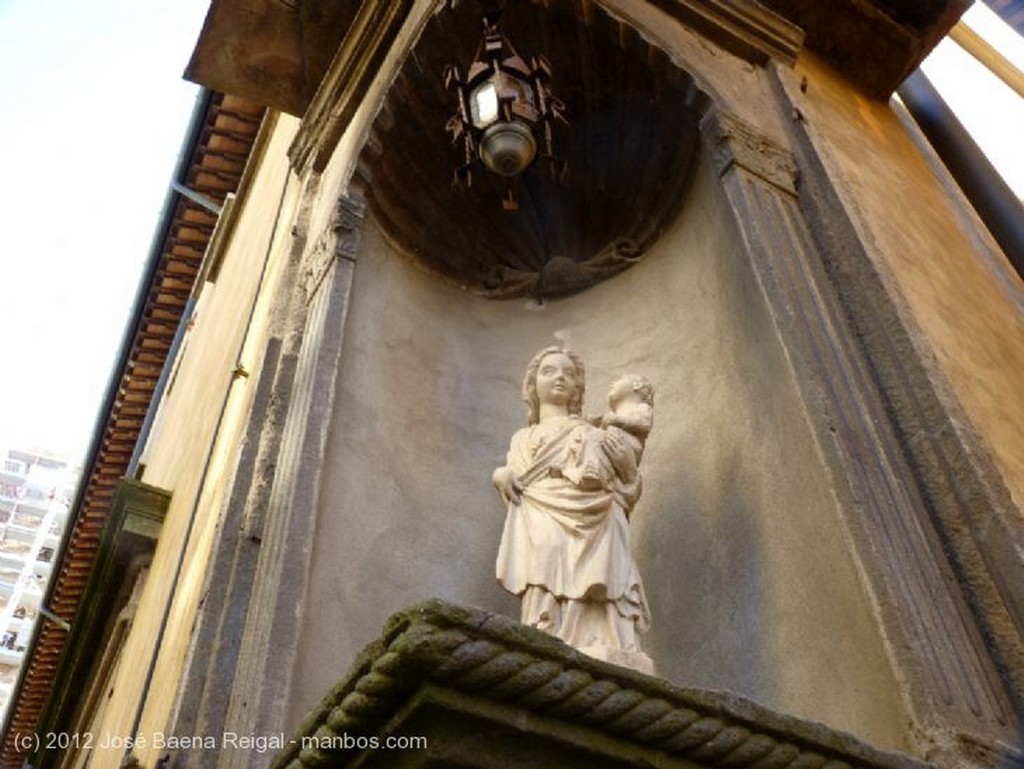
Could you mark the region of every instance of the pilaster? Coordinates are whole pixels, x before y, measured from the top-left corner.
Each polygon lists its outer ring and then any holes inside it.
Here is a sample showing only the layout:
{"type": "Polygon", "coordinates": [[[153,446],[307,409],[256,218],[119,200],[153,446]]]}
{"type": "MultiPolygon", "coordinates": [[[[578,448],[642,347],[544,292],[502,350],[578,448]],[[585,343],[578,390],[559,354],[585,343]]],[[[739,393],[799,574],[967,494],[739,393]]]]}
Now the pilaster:
{"type": "Polygon", "coordinates": [[[858,346],[847,319],[851,309],[842,306],[827,275],[819,251],[799,203],[802,190],[795,159],[788,148],[732,115],[712,110],[702,123],[703,134],[756,276],[790,360],[821,447],[832,469],[854,555],[874,605],[897,678],[903,682],[914,734],[924,753],[962,758],[982,744],[993,748],[1013,732],[1014,715],[1006,684],[962,592],[883,401],[881,385],[858,346]]]}
{"type": "MultiPolygon", "coordinates": [[[[305,214],[316,197],[316,182],[306,190],[306,203],[296,227],[297,236],[261,370],[229,502],[226,508],[178,706],[170,734],[275,733],[285,719],[286,701],[294,659],[301,601],[305,593],[308,552],[314,531],[320,475],[353,271],[358,253],[365,203],[359,194],[341,198],[328,225],[320,234],[307,238],[305,214]]],[[[171,757],[171,768],[255,767],[266,755],[227,751],[183,751],[171,757]]]]}
{"type": "MultiPolygon", "coordinates": [[[[308,554],[311,549],[319,503],[320,481],[350,292],[366,202],[355,196],[341,197],[329,226],[314,242],[300,268],[300,290],[307,309],[288,410],[285,418],[264,520],[247,524],[259,533],[261,544],[225,724],[226,728],[241,734],[270,734],[278,731],[285,718],[308,574],[308,554]]],[[[225,751],[216,764],[223,769],[256,766],[270,758],[225,751]]]]}

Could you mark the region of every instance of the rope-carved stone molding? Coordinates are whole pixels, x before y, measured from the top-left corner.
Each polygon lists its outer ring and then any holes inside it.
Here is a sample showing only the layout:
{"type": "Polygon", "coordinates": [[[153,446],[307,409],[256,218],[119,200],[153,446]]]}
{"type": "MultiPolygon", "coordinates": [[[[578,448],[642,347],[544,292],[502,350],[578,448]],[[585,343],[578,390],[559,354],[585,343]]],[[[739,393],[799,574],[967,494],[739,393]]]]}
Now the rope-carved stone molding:
{"type": "Polygon", "coordinates": [[[778,714],[734,695],[675,687],[665,681],[597,661],[540,632],[500,616],[430,600],[392,617],[382,638],[364,650],[347,679],[337,685],[301,726],[290,748],[277,757],[273,769],[299,769],[344,766],[358,757],[358,751],[329,752],[302,746],[302,737],[313,737],[306,744],[330,745],[342,734],[374,734],[419,687],[432,684],[594,731],[703,766],[760,769],[924,769],[927,765],[906,756],[877,750],[853,737],[817,724],[778,714]]]}

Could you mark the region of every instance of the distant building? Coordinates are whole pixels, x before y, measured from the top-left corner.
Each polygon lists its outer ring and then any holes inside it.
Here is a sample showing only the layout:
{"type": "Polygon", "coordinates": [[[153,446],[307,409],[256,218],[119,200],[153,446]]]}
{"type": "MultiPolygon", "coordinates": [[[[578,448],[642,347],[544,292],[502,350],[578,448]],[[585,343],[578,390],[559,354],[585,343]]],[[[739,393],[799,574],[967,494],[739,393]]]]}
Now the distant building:
{"type": "Polygon", "coordinates": [[[0,714],[6,712],[8,700],[23,662],[65,525],[79,470],[53,455],[31,451],[8,450],[0,462],[0,603],[0,714]]]}

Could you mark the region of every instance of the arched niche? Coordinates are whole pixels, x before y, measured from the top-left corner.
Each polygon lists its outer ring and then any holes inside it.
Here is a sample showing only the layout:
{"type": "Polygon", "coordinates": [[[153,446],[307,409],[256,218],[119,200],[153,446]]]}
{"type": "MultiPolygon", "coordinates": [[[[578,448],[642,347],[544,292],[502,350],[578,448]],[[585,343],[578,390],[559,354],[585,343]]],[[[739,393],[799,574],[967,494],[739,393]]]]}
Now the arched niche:
{"type": "Polygon", "coordinates": [[[505,212],[502,207],[503,180],[477,164],[469,190],[453,186],[453,170],[464,162],[462,144],[453,144],[444,126],[457,107],[454,94],[445,90],[441,76],[447,64],[472,62],[481,34],[480,4],[469,2],[440,8],[428,21],[387,94],[359,163],[369,203],[386,237],[405,255],[452,283],[488,297],[507,298],[528,295],[545,298],[574,293],[623,270],[640,259],[676,217],[693,172],[700,145],[698,123],[709,102],[687,74],[628,24],[616,19],[590,0],[578,0],[541,7],[529,2],[505,3],[500,26],[523,56],[543,54],[552,62],[552,90],[565,102],[568,124],[556,127],[554,152],[569,165],[567,177],[556,181],[549,163],[539,160],[514,180],[519,209],[505,212]]]}
{"type": "MultiPolygon", "coordinates": [[[[752,76],[710,99],[668,55],[591,2],[568,1],[533,8],[520,31],[509,18],[505,26],[521,53],[546,52],[569,80],[558,88],[574,122],[562,147],[576,182],[539,186],[517,220],[502,212],[498,187],[480,184],[468,193],[449,188],[452,170],[463,160],[442,131],[452,105],[439,80],[444,63],[469,61],[478,38],[479,11],[467,2],[429,19],[382,104],[359,162],[357,184],[371,205],[374,237],[359,255],[352,286],[326,497],[348,500],[326,520],[322,608],[337,610],[335,596],[349,589],[363,629],[384,618],[371,616],[429,590],[448,598],[495,605],[484,587],[493,569],[486,543],[497,541],[487,516],[467,517],[461,541],[439,536],[453,511],[494,508],[487,482],[437,484],[437,478],[487,479],[516,406],[517,366],[554,334],[587,353],[592,372],[640,367],[665,388],[645,470],[645,505],[661,514],[636,521],[636,538],[660,620],[650,637],[650,654],[667,678],[725,689],[901,747],[906,739],[895,671],[909,678],[923,717],[954,725],[976,717],[997,735],[1009,710],[995,670],[955,589],[932,550],[926,512],[916,496],[877,386],[844,319],[858,308],[843,306],[826,271],[823,207],[830,182],[800,125],[779,126],[778,113],[797,114],[768,76],[739,60],[719,61],[716,85],[727,75],[752,76]],[[576,294],[537,313],[480,297],[576,294]],[[606,272],[587,273],[589,262],[615,241],[636,246],[606,272]],[[947,703],[933,708],[936,664],[957,671],[947,703]],[[404,470],[385,499],[371,479],[377,467],[396,462],[404,470]],[[412,526],[388,513],[427,498],[432,508],[412,526]],[[339,551],[356,563],[340,577],[331,573],[339,551]],[[601,138],[617,130],[630,137],[608,152],[601,138]],[[385,586],[365,576],[383,564],[392,569],[385,586]],[[366,542],[344,551],[349,532],[359,527],[366,542]],[[843,681],[865,682],[864,697],[845,690],[843,681]],[[374,399],[381,381],[393,395],[383,406],[374,399]],[[601,285],[593,285],[639,260],[644,263],[601,285]],[[894,609],[879,620],[871,609],[879,602],[894,609]],[[396,253],[425,268],[431,277],[409,268],[396,253]],[[673,115],[672,130],[657,127],[664,114],[673,115]],[[551,264],[566,278],[552,288],[551,264]],[[842,625],[826,621],[841,606],[842,625]],[[437,276],[469,291],[451,290],[437,276]]],[[[827,227],[846,222],[839,207],[827,227]]]]}

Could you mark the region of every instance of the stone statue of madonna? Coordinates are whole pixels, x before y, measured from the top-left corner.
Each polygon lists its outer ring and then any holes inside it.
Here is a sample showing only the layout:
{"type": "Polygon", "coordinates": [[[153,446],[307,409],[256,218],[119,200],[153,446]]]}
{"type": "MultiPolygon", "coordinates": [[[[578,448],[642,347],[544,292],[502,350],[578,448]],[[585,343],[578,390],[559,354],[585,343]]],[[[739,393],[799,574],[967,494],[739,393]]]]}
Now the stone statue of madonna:
{"type": "Polygon", "coordinates": [[[521,598],[521,622],[551,634],[589,655],[651,673],[651,660],[639,650],[638,637],[649,626],[649,613],[640,577],[631,553],[628,517],[640,493],[639,459],[650,423],[653,392],[643,377],[627,377],[611,386],[609,412],[594,424],[581,417],[585,378],[584,362],[577,354],[559,347],[547,347],[530,361],[523,381],[523,396],[528,405],[528,425],[513,434],[506,464],[494,471],[493,482],[508,510],[496,564],[497,579],[505,589],[521,598]]]}

